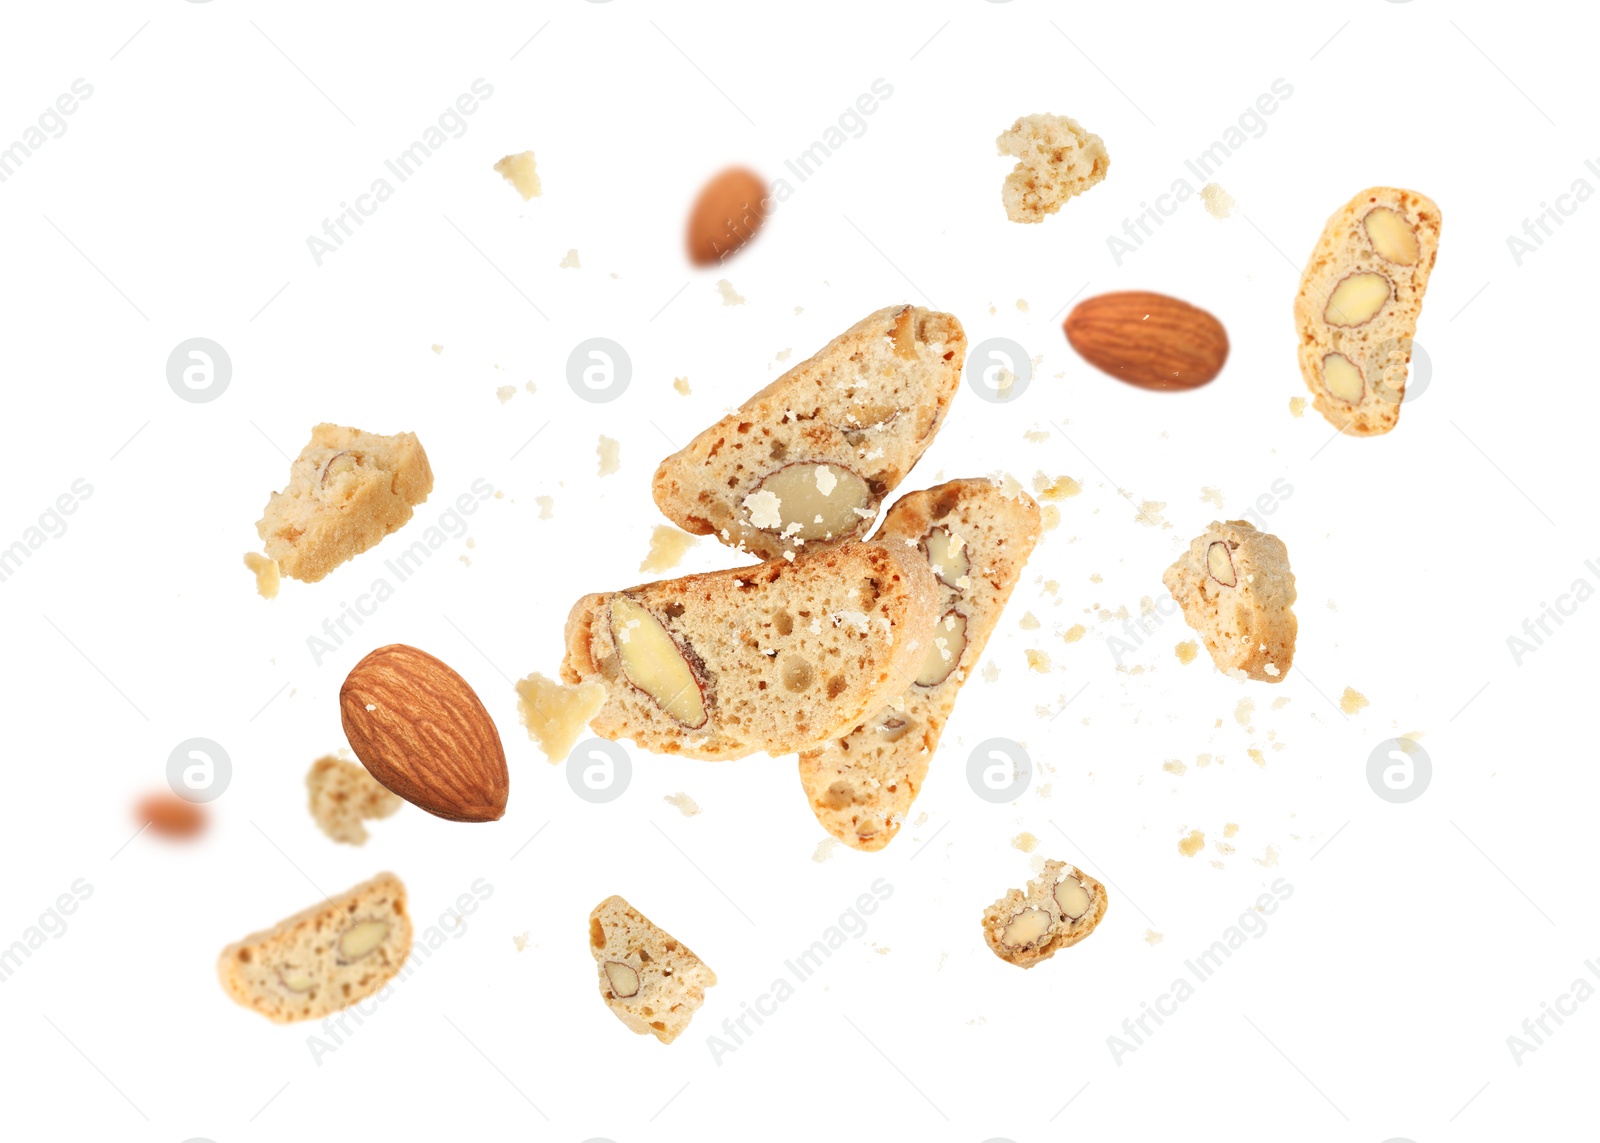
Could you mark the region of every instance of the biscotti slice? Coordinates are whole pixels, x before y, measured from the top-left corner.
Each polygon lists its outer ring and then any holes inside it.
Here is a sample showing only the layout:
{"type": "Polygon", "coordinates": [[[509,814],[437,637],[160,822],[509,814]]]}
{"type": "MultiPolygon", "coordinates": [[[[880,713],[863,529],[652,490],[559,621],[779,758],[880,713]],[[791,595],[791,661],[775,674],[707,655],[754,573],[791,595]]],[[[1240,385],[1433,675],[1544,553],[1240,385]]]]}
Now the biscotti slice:
{"type": "Polygon", "coordinates": [[[372,547],[411,519],[414,507],[426,500],[433,487],[433,472],[418,438],[409,432],[386,437],[324,422],[313,429],[311,440],[291,466],[290,481],[283,491],[272,495],[256,528],[266,547],[266,555],[277,562],[282,574],[307,582],[320,580],[341,564],[372,547]]]}
{"type": "Polygon", "coordinates": [[[1002,196],[1008,219],[1020,223],[1041,223],[1047,215],[1056,213],[1067,200],[1088,190],[1105,178],[1110,160],[1103,140],[1067,116],[1037,114],[1021,117],[997,139],[998,154],[1020,159],[1004,182],[1002,196]]]}
{"type": "Polygon", "coordinates": [[[601,737],[630,739],[650,751],[716,760],[742,757],[758,750],[781,755],[815,743],[849,726],[899,692],[920,668],[938,612],[939,590],[926,561],[914,549],[857,541],[830,548],[809,549],[793,559],[663,581],[581,598],[568,616],[562,680],[570,685],[599,679],[609,685],[606,701],[589,725],[601,737]]]}
{"type": "Polygon", "coordinates": [[[1003,960],[1026,969],[1054,956],[1057,951],[1075,945],[1089,936],[1107,912],[1108,898],[1104,885],[1077,868],[1058,860],[1046,861],[1039,877],[1029,882],[1026,891],[1013,889],[989,907],[983,915],[982,924],[986,941],[993,952],[1003,960]]]}
{"type": "Polygon", "coordinates": [[[1440,209],[1431,199],[1415,191],[1376,186],[1360,192],[1329,219],[1307,265],[1295,303],[1300,368],[1318,411],[1345,434],[1363,436],[1387,433],[1397,424],[1408,378],[1412,341],[1427,285],[1436,259],[1441,223],[1440,209]]]}
{"type": "Polygon", "coordinates": [[[654,499],[664,514],[685,530],[697,535],[714,533],[725,543],[768,560],[866,534],[882,503],[929,446],[959,385],[966,351],[966,336],[955,316],[901,304],[872,313],[832,341],[812,358],[795,366],[660,464],[654,478],[654,499]]]}
{"type": "Polygon", "coordinates": [[[688,1025],[695,1011],[704,1003],[706,989],[717,983],[716,975],[693,952],[632,907],[623,897],[614,895],[601,902],[590,914],[590,947],[598,969],[598,982],[602,998],[621,1022],[636,1034],[653,1034],[661,1043],[671,1043],[688,1025]]]}
{"type": "Polygon", "coordinates": [[[977,663],[1041,531],[1039,507],[1024,493],[1008,494],[988,479],[961,479],[903,497],[891,509],[873,539],[920,553],[931,565],[939,584],[942,605],[916,681],[844,735],[800,753],[799,776],[814,814],[829,833],[855,848],[879,851],[893,839],[924,782],[930,762],[959,691],[977,663]]]}
{"type": "Polygon", "coordinates": [[[1163,574],[1163,583],[1182,609],[1187,624],[1201,635],[1217,668],[1225,672],[1241,671],[1253,680],[1281,682],[1292,664],[1298,624],[1292,609],[1297,594],[1284,543],[1274,535],[1260,532],[1247,522],[1235,520],[1223,524],[1214,521],[1163,574]]]}
{"type": "Polygon", "coordinates": [[[330,755],[316,760],[306,776],[310,812],[320,829],[333,841],[356,845],[365,844],[369,835],[363,823],[364,819],[382,819],[393,815],[401,807],[402,799],[378,783],[362,765],[330,755]]]}
{"type": "Polygon", "coordinates": [[[376,993],[399,972],[411,949],[412,933],[405,888],[395,875],[385,873],[223,949],[216,968],[223,988],[232,999],[278,1023],[321,1018],[376,993]]]}

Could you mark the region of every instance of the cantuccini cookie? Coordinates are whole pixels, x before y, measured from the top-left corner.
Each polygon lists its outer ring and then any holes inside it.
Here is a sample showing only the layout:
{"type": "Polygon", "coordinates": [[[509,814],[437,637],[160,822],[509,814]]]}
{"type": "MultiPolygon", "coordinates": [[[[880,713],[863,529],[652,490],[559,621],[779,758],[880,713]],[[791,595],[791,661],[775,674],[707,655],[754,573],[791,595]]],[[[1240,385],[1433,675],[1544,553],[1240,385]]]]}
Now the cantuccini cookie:
{"type": "Polygon", "coordinates": [[[632,907],[623,897],[614,895],[601,902],[590,914],[590,951],[596,963],[600,995],[617,1018],[634,1033],[654,1035],[661,1043],[671,1043],[687,1026],[705,998],[705,990],[717,984],[716,975],[693,952],[632,907]]]}
{"type": "Polygon", "coordinates": [[[1297,594],[1285,544],[1276,536],[1260,532],[1247,522],[1234,520],[1225,524],[1214,521],[1164,573],[1163,582],[1183,611],[1187,624],[1200,634],[1217,668],[1226,672],[1239,671],[1258,681],[1277,682],[1283,679],[1292,664],[1298,627],[1292,608],[1297,594]]]}
{"type": "Polygon", "coordinates": [[[873,539],[919,553],[929,564],[939,585],[941,604],[919,672],[909,686],[844,734],[800,753],[800,779],[814,814],[829,833],[855,848],[878,851],[893,839],[924,782],[930,762],[961,687],[973,671],[1042,529],[1038,506],[1020,489],[1011,495],[988,479],[961,479],[903,497],[891,509],[873,539]]]}
{"type": "Polygon", "coordinates": [[[1039,877],[1029,882],[1025,891],[1013,889],[985,910],[982,921],[984,936],[992,951],[1002,960],[1027,969],[1086,939],[1104,917],[1109,903],[1104,885],[1080,870],[1062,861],[1047,861],[1039,877]]]}
{"type": "Polygon", "coordinates": [[[873,313],[836,338],[814,356],[794,367],[661,463],[654,477],[654,497],[662,512],[690,534],[715,534],[725,543],[770,559],[863,536],[876,518],[881,504],[930,445],[959,386],[967,342],[959,321],[951,315],[900,304],[873,313]]]}

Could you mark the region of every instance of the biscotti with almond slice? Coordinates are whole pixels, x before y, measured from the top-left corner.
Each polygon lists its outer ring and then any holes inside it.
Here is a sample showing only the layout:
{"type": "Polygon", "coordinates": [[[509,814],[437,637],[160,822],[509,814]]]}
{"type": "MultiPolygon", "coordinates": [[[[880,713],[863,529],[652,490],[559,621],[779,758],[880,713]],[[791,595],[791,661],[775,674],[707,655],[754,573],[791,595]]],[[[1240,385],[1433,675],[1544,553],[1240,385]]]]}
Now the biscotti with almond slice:
{"type": "Polygon", "coordinates": [[[1086,939],[1105,916],[1109,901],[1104,885],[1077,868],[1058,860],[1046,861],[1038,878],[1029,882],[1025,891],[1013,889],[985,910],[982,923],[985,938],[992,951],[1004,961],[1027,969],[1086,939]]]}
{"type": "Polygon", "coordinates": [[[277,561],[281,573],[304,582],[317,582],[347,560],[371,548],[410,520],[415,506],[425,501],[433,487],[433,472],[416,434],[377,435],[325,422],[314,427],[311,440],[292,464],[289,482],[282,492],[273,493],[256,528],[270,558],[277,561]]]}
{"type": "Polygon", "coordinates": [[[654,477],[654,499],[664,514],[684,530],[697,535],[716,534],[724,543],[769,559],[866,535],[885,497],[901,482],[932,441],[959,386],[967,347],[961,324],[954,316],[906,304],[877,310],[834,339],[816,355],[795,366],[661,463],[654,477]]]}
{"type": "Polygon", "coordinates": [[[1299,336],[1298,360],[1305,383],[1313,394],[1315,407],[1329,422],[1348,435],[1367,436],[1386,433],[1396,426],[1407,383],[1412,343],[1425,292],[1437,255],[1442,218],[1437,203],[1416,191],[1375,186],[1357,194],[1328,220],[1304,272],[1294,309],[1299,336]]]}
{"type": "Polygon", "coordinates": [[[400,971],[411,949],[412,927],[404,884],[392,873],[381,873],[372,879],[223,949],[216,966],[223,989],[235,1002],[279,1023],[321,1018],[375,994],[400,971]]]}
{"type": "Polygon", "coordinates": [[[306,776],[310,813],[320,829],[333,841],[362,846],[369,837],[363,820],[388,818],[400,809],[402,799],[384,787],[360,764],[330,755],[315,761],[306,776]]]}
{"type": "Polygon", "coordinates": [[[859,850],[881,850],[894,838],[921,787],[960,689],[975,668],[1042,530],[1039,507],[1020,489],[1010,495],[994,480],[957,479],[924,491],[910,493],[894,504],[873,539],[920,553],[929,562],[941,589],[941,606],[921,668],[908,688],[844,735],[800,753],[798,774],[813,812],[828,833],[859,850]]]}
{"type": "Polygon", "coordinates": [[[661,1043],[671,1043],[687,1026],[705,998],[705,990],[717,984],[716,975],[693,952],[632,907],[623,897],[614,895],[601,902],[590,914],[590,951],[596,963],[601,996],[618,1019],[634,1033],[654,1035],[661,1043]]]}
{"type": "Polygon", "coordinates": [[[1256,681],[1281,682],[1293,661],[1298,625],[1292,607],[1296,599],[1295,580],[1288,561],[1286,546],[1278,537],[1258,531],[1249,522],[1234,520],[1225,524],[1214,521],[1163,574],[1163,583],[1181,608],[1188,625],[1200,634],[1217,668],[1225,672],[1241,671],[1256,681]]]}
{"type": "Polygon", "coordinates": [[[609,685],[606,700],[589,727],[601,737],[630,740],[653,752],[716,760],[738,758],[760,750],[777,755],[803,748],[850,726],[904,688],[920,668],[938,612],[939,590],[927,562],[916,550],[855,540],[836,547],[809,549],[793,559],[667,580],[581,598],[568,616],[562,680],[571,685],[600,679],[609,685]]]}

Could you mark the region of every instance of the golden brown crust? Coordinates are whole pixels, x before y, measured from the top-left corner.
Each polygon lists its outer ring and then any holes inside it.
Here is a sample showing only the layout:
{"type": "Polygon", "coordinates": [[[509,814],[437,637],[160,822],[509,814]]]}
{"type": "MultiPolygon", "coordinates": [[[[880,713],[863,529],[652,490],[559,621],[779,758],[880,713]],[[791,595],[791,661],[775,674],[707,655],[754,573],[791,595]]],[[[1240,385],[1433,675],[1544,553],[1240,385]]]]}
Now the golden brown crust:
{"type": "Polygon", "coordinates": [[[982,921],[985,939],[992,951],[1003,960],[1026,969],[1054,956],[1056,952],[1081,942],[1091,934],[1105,916],[1108,906],[1108,896],[1102,883],[1063,861],[1046,861],[1039,877],[1029,882],[1025,891],[1013,889],[986,909],[982,921]],[[1075,919],[1064,910],[1058,897],[1058,889],[1075,880],[1088,894],[1087,912],[1075,919]],[[1027,942],[1011,943],[1006,938],[1017,931],[1011,927],[1022,913],[1035,909],[1044,914],[1040,934],[1027,942]]]}

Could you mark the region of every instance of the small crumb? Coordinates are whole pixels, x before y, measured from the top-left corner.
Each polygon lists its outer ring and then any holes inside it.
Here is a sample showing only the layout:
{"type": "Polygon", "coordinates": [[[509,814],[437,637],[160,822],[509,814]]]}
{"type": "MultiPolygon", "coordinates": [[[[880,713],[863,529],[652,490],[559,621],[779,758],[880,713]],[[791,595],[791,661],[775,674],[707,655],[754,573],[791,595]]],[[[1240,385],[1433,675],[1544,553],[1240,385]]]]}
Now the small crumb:
{"type": "Polygon", "coordinates": [[[1223,832],[1225,837],[1230,839],[1236,836],[1240,828],[1237,823],[1226,823],[1223,832]]]}
{"type": "Polygon", "coordinates": [[[1307,405],[1307,399],[1299,396],[1290,398],[1289,403],[1289,410],[1294,418],[1299,418],[1303,416],[1307,405]]]}
{"type": "Polygon", "coordinates": [[[720,294],[724,306],[732,306],[745,304],[746,299],[737,293],[729,280],[723,278],[717,282],[716,287],[720,294]]]}
{"type": "Polygon", "coordinates": [[[838,842],[836,838],[828,837],[818,843],[812,857],[813,862],[822,863],[829,861],[832,857],[838,842]]]}
{"type": "Polygon", "coordinates": [[[1037,444],[1046,442],[1050,439],[1050,435],[1047,431],[1040,429],[1026,431],[1023,435],[1025,440],[1037,444]]]}
{"type": "Polygon", "coordinates": [[[673,388],[680,394],[684,396],[690,396],[691,391],[689,380],[685,377],[676,377],[673,382],[673,388]]]}
{"type": "Polygon", "coordinates": [[[514,386],[507,385],[500,387],[496,390],[496,394],[500,402],[504,404],[508,402],[515,396],[516,390],[514,386]]]}
{"type": "Polygon", "coordinates": [[[1045,652],[1034,649],[1026,649],[1025,654],[1028,662],[1029,668],[1040,673],[1047,673],[1051,668],[1051,660],[1045,652]]]}
{"type": "Polygon", "coordinates": [[[515,935],[512,938],[517,952],[522,952],[529,946],[530,934],[527,930],[522,933],[515,935]]]}
{"type": "Polygon", "coordinates": [[[1039,839],[1030,832],[1024,831],[1011,840],[1011,846],[1025,853],[1031,853],[1038,847],[1039,839]]]}
{"type": "Polygon", "coordinates": [[[1182,776],[1186,773],[1187,769],[1186,765],[1179,760],[1173,759],[1163,763],[1163,770],[1176,776],[1182,776]]]}
{"type": "Polygon", "coordinates": [[[1265,867],[1273,867],[1278,865],[1279,856],[1277,851],[1274,846],[1269,845],[1265,847],[1263,858],[1254,859],[1256,863],[1265,867]]]}
{"type": "Polygon", "coordinates": [[[701,809],[691,796],[683,792],[679,792],[665,797],[662,799],[676,808],[686,817],[696,816],[701,813],[701,809]]]}
{"type": "Polygon", "coordinates": [[[1359,692],[1347,686],[1340,699],[1340,708],[1347,715],[1353,715],[1369,705],[1369,700],[1359,692]]]}
{"type": "Polygon", "coordinates": [[[919,827],[923,825],[929,820],[929,814],[925,811],[921,811],[912,823],[914,827],[919,827]]]}
{"type": "Polygon", "coordinates": [[[1275,699],[1272,704],[1271,709],[1275,711],[1280,709],[1292,700],[1288,697],[1280,697],[1275,699]]]}
{"type": "Polygon", "coordinates": [[[1252,760],[1260,767],[1266,766],[1266,760],[1264,754],[1260,749],[1253,747],[1249,747],[1246,752],[1252,760]]]}
{"type": "Polygon", "coordinates": [[[530,150],[518,154],[507,155],[494,164],[494,170],[516,189],[524,201],[541,195],[542,191],[541,183],[537,173],[534,153],[530,150]]]}
{"type": "Polygon", "coordinates": [[[794,306],[794,314],[798,316],[804,313],[804,307],[800,306],[794,306]]]}
{"type": "Polygon", "coordinates": [[[1053,792],[1053,783],[1043,783],[1036,788],[1038,798],[1045,799],[1051,797],[1053,792]]]}
{"type": "Polygon", "coordinates": [[[1232,196],[1217,183],[1208,183],[1200,191],[1207,212],[1217,219],[1227,219],[1236,204],[1232,196]]]}
{"type": "Polygon", "coordinates": [[[640,572],[662,572],[675,568],[690,548],[698,542],[698,538],[669,525],[656,525],[651,535],[648,554],[639,567],[640,572]]]}
{"type": "Polygon", "coordinates": [[[1254,711],[1254,700],[1247,697],[1239,700],[1234,713],[1235,721],[1242,726],[1248,726],[1254,711]]]}
{"type": "Polygon", "coordinates": [[[1207,753],[1197,755],[1196,767],[1201,768],[1209,767],[1213,760],[1213,756],[1207,753]]]}
{"type": "Polygon", "coordinates": [[[1047,501],[1057,501],[1079,495],[1082,491],[1081,484],[1070,476],[1062,475],[1052,478],[1042,471],[1037,471],[1033,479],[1032,484],[1036,494],[1041,499],[1047,501]]]}
{"type": "Polygon", "coordinates": [[[530,380],[525,383],[524,390],[530,394],[535,394],[537,390],[534,382],[530,380]]]}
{"type": "Polygon", "coordinates": [[[1160,527],[1164,523],[1161,514],[1166,506],[1165,502],[1147,500],[1142,502],[1135,518],[1138,522],[1150,527],[1160,527]]]}
{"type": "Polygon", "coordinates": [[[1203,832],[1197,829],[1192,831],[1178,842],[1179,853],[1187,857],[1193,857],[1203,849],[1205,841],[1203,832]]]}
{"type": "Polygon", "coordinates": [[[1058,527],[1061,521],[1061,513],[1059,507],[1053,504],[1045,504],[1041,510],[1041,526],[1043,531],[1051,531],[1058,527]]]}
{"type": "Polygon", "coordinates": [[[574,248],[568,251],[559,264],[559,268],[581,268],[578,251],[574,248]]]}
{"type": "Polygon", "coordinates": [[[535,501],[539,509],[539,519],[551,519],[553,515],[553,497],[543,495],[535,497],[535,501]]]}
{"type": "Polygon", "coordinates": [[[991,683],[997,682],[1000,675],[1000,670],[996,662],[992,660],[985,665],[981,672],[983,677],[986,682],[991,683]]]}
{"type": "Polygon", "coordinates": [[[255,576],[257,594],[267,600],[275,599],[278,594],[281,582],[278,562],[262,554],[247,552],[243,559],[244,564],[255,576]]]}
{"type": "Polygon", "coordinates": [[[774,355],[777,362],[786,362],[790,357],[792,353],[792,348],[785,348],[774,355]]]}
{"type": "Polygon", "coordinates": [[[513,684],[518,700],[518,712],[531,740],[538,745],[553,766],[564,762],[592,719],[598,715],[606,700],[608,687],[598,680],[568,686],[535,672],[513,684]]]}
{"type": "Polygon", "coordinates": [[[1213,504],[1219,511],[1224,510],[1224,502],[1221,490],[1207,486],[1202,486],[1200,499],[1204,502],[1213,504]]]}
{"type": "Polygon", "coordinates": [[[1195,641],[1183,641],[1176,644],[1174,650],[1176,656],[1181,664],[1188,665],[1196,659],[1199,647],[1195,641]]]}
{"type": "Polygon", "coordinates": [[[989,308],[989,312],[991,316],[997,314],[997,310],[996,306],[992,303],[990,303],[989,308]]]}
{"type": "Polygon", "coordinates": [[[597,452],[599,459],[598,475],[603,477],[618,472],[620,468],[620,443],[614,439],[601,435],[597,447],[597,452]]]}
{"type": "Polygon", "coordinates": [[[1152,929],[1147,929],[1144,935],[1144,941],[1152,947],[1161,943],[1164,939],[1164,934],[1157,932],[1152,929]]]}
{"type": "Polygon", "coordinates": [[[1018,298],[1015,304],[1018,311],[1026,314],[1029,310],[1028,302],[1024,299],[1018,298]]]}
{"type": "Polygon", "coordinates": [[[1029,611],[1024,613],[1019,622],[1019,627],[1024,630],[1033,630],[1040,628],[1040,621],[1029,611]]]}
{"type": "Polygon", "coordinates": [[[442,354],[443,348],[442,344],[431,344],[431,351],[437,355],[442,354]]]}
{"type": "Polygon", "coordinates": [[[1063,637],[1064,641],[1070,644],[1075,643],[1083,638],[1086,632],[1086,628],[1081,624],[1075,624],[1063,633],[1063,637]]]}

